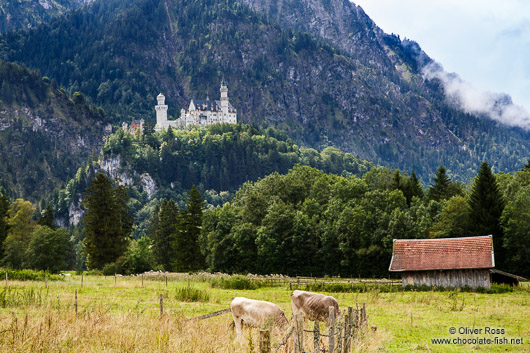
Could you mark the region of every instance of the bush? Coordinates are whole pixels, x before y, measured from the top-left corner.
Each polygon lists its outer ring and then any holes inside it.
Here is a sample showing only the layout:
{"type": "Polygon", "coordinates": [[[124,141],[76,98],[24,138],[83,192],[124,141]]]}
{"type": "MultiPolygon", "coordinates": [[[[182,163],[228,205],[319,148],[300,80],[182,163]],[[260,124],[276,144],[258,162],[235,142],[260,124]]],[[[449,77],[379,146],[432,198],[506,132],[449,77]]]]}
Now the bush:
{"type": "Polygon", "coordinates": [[[210,296],[207,291],[191,287],[185,287],[176,289],[176,294],[175,298],[180,301],[189,302],[205,302],[209,301],[210,296]]]}
{"type": "Polygon", "coordinates": [[[6,269],[0,268],[0,278],[5,279],[5,275],[6,271],[8,275],[8,280],[31,281],[44,281],[47,274],[47,280],[54,281],[63,280],[63,277],[59,275],[52,275],[44,271],[38,271],[26,269],[22,270],[16,270],[6,269]]]}
{"type": "Polygon", "coordinates": [[[514,287],[511,285],[506,284],[502,284],[492,283],[491,286],[492,287],[488,290],[487,291],[488,294],[500,294],[508,292],[512,292],[514,291],[514,287]]]}
{"type": "Polygon", "coordinates": [[[103,266],[102,272],[104,276],[112,276],[119,272],[118,269],[118,265],[115,263],[110,263],[103,266]]]}
{"type": "Polygon", "coordinates": [[[212,279],[210,283],[212,287],[217,288],[225,289],[248,290],[254,290],[258,288],[260,283],[252,280],[246,276],[238,275],[227,277],[217,277],[212,279]]]}

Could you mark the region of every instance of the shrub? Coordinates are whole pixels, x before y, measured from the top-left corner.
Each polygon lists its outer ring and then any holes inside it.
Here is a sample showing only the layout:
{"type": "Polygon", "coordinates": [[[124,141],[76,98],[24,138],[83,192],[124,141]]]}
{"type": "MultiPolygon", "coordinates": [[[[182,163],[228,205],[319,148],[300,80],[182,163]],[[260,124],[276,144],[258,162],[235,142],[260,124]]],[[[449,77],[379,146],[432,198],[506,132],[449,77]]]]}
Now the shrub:
{"type": "Polygon", "coordinates": [[[208,292],[204,290],[192,287],[183,287],[176,289],[176,294],[175,298],[180,301],[189,302],[205,302],[209,301],[210,296],[208,292]]]}
{"type": "Polygon", "coordinates": [[[0,268],[0,278],[5,278],[6,271],[8,275],[8,280],[31,281],[44,281],[46,274],[48,280],[52,281],[56,281],[64,279],[59,275],[52,275],[44,271],[38,271],[26,269],[20,270],[4,269],[0,268]]]}
{"type": "Polygon", "coordinates": [[[254,290],[258,288],[259,282],[252,280],[246,276],[238,275],[227,277],[217,277],[212,279],[210,283],[212,287],[217,288],[225,289],[248,290],[254,290]]]}

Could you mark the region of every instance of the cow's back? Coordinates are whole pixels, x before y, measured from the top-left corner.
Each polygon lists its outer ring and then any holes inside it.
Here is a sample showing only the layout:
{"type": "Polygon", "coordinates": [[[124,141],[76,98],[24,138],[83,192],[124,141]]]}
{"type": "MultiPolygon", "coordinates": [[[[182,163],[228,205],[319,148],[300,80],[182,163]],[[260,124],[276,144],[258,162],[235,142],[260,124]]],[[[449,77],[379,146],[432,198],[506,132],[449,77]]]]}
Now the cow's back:
{"type": "Polygon", "coordinates": [[[293,315],[302,314],[309,319],[315,321],[327,321],[329,316],[329,307],[333,306],[338,317],[340,314],[338,303],[335,298],[318,293],[314,293],[297,290],[295,290],[291,297],[291,302],[293,315]]]}

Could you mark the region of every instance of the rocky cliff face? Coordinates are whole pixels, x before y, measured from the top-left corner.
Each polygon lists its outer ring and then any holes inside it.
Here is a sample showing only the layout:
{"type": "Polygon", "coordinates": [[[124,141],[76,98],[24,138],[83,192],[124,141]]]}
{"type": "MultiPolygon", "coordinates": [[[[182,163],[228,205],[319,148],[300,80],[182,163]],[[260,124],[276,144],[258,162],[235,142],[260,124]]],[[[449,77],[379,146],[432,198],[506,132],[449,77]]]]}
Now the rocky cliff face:
{"type": "Polygon", "coordinates": [[[3,0],[0,4],[0,33],[3,33],[19,29],[27,29],[49,21],[70,11],[90,3],[95,0],[47,0],[29,1],[3,0]]]}
{"type": "Polygon", "coordinates": [[[84,103],[71,101],[64,91],[56,87],[50,80],[41,78],[38,74],[14,64],[0,62],[0,85],[3,89],[0,94],[0,185],[12,196],[22,197],[33,201],[37,201],[48,195],[58,186],[74,175],[79,165],[88,159],[91,153],[99,150],[103,142],[103,135],[110,133],[110,127],[102,113],[84,103]]]}

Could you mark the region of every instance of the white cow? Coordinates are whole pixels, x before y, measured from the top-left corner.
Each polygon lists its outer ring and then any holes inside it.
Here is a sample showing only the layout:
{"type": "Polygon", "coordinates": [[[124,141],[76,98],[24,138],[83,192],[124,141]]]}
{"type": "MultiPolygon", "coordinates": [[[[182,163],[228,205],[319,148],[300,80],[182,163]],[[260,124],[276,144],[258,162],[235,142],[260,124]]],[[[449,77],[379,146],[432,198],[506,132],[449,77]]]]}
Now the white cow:
{"type": "Polygon", "coordinates": [[[277,326],[281,329],[285,328],[289,323],[281,308],[271,302],[249,299],[241,297],[237,297],[232,299],[230,306],[234,323],[236,328],[237,335],[241,337],[241,329],[242,323],[252,327],[261,327],[268,324],[277,326]]]}
{"type": "Polygon", "coordinates": [[[324,321],[328,325],[329,317],[329,307],[332,306],[335,308],[335,315],[336,319],[340,318],[341,314],[337,300],[333,297],[324,295],[319,293],[315,293],[297,290],[292,293],[291,300],[293,318],[296,314],[302,314],[304,318],[314,321],[324,321]]]}

